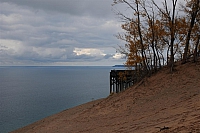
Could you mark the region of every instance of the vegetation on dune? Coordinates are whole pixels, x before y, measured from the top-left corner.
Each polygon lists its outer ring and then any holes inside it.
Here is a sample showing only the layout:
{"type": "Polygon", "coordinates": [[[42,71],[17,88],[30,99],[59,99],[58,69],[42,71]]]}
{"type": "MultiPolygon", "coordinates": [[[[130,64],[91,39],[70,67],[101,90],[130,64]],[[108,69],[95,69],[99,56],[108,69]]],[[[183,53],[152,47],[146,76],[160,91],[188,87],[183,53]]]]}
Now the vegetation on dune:
{"type": "Polygon", "coordinates": [[[184,0],[184,4],[179,0],[162,0],[160,4],[155,2],[155,0],[113,0],[113,6],[120,5],[125,5],[126,9],[125,11],[116,11],[117,15],[119,16],[123,23],[121,27],[124,31],[124,33],[119,33],[115,36],[119,39],[125,41],[125,46],[119,46],[118,51],[122,54],[124,54],[127,58],[125,65],[130,66],[135,66],[136,71],[143,71],[146,75],[156,71],[160,68],[165,65],[169,66],[171,73],[174,69],[174,62],[181,59],[183,64],[187,62],[189,57],[193,56],[193,61],[196,62],[197,58],[200,54],[200,47],[199,43],[200,39],[200,0],[184,0]]]}

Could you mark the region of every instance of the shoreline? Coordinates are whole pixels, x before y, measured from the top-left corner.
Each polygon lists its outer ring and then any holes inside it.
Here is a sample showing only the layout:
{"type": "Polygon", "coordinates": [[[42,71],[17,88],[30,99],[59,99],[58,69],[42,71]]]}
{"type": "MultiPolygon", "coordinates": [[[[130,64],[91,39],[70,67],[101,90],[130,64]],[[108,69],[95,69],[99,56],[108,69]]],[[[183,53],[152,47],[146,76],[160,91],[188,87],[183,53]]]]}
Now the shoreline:
{"type": "Polygon", "coordinates": [[[173,74],[169,73],[168,69],[163,69],[142,83],[139,83],[124,91],[117,94],[113,94],[105,98],[89,102],[61,112],[22,128],[14,131],[11,133],[45,133],[43,132],[53,133],[57,132],[62,133],[68,132],[69,133],[101,133],[103,132],[108,133],[117,132],[124,133],[131,132],[142,133],[146,132],[151,133],[157,133],[162,132],[169,133],[186,132],[199,133],[200,131],[200,64],[188,63],[188,64],[177,66],[176,70],[173,74]]]}
{"type": "Polygon", "coordinates": [[[101,99],[92,100],[94,101],[87,102],[71,108],[63,110],[63,111],[57,113],[46,117],[42,119],[27,125],[18,129],[14,130],[8,133],[13,133],[28,132],[26,133],[30,132],[25,130],[35,129],[33,128],[41,124],[46,122],[48,123],[53,120],[54,120],[59,117],[63,115],[66,115],[64,116],[69,117],[73,115],[81,113],[88,110],[97,105],[106,98],[99,98],[101,99]],[[27,128],[28,127],[30,128],[27,128]]]}

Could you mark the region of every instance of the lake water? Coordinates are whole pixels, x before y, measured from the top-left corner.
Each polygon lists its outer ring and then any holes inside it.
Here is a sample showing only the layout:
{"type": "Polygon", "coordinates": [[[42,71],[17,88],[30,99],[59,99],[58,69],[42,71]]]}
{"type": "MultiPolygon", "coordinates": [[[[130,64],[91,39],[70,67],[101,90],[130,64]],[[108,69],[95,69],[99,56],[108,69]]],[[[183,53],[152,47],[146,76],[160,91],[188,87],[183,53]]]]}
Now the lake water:
{"type": "Polygon", "coordinates": [[[0,133],[6,133],[8,132],[30,124],[43,118],[59,112],[66,109],[97,99],[107,97],[109,94],[109,73],[112,67],[82,67],[78,66],[74,67],[69,66],[67,67],[0,67],[0,133]]]}

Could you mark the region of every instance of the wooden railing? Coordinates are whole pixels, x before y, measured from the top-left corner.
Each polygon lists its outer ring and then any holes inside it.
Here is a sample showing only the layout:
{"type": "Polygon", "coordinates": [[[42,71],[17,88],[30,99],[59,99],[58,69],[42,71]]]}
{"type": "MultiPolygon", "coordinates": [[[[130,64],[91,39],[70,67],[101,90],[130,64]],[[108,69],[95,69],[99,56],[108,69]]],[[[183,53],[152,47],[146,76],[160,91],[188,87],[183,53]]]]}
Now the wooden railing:
{"type": "Polygon", "coordinates": [[[110,93],[118,93],[128,88],[134,84],[136,81],[137,83],[137,78],[133,75],[136,75],[136,71],[132,70],[111,70],[110,75],[110,93]]]}

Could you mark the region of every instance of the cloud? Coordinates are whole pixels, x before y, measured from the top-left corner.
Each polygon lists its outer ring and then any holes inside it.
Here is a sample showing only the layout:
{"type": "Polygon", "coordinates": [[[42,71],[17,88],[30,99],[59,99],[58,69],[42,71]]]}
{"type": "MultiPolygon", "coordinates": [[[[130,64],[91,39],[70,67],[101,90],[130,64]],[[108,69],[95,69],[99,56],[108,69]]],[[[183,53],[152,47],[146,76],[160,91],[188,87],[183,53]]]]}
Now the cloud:
{"type": "Polygon", "coordinates": [[[78,56],[83,55],[98,56],[105,56],[106,54],[101,51],[101,50],[93,48],[75,48],[73,52],[78,56]]]}
{"type": "Polygon", "coordinates": [[[113,35],[120,31],[120,24],[111,17],[107,17],[111,15],[110,11],[110,4],[108,7],[104,7],[107,2],[103,3],[102,1],[98,0],[91,2],[91,0],[82,1],[76,0],[74,2],[70,1],[67,2],[63,0],[54,1],[48,0],[48,2],[43,0],[33,0],[28,2],[24,0],[0,0],[0,65],[55,65],[60,64],[64,65],[77,64],[81,65],[85,62],[92,65],[100,61],[113,65],[113,63],[122,62],[122,59],[113,58],[115,51],[115,47],[119,42],[113,35]],[[63,8],[68,6],[75,9],[76,7],[77,11],[73,11],[63,8]],[[100,10],[96,5],[102,5],[100,10]],[[55,5],[60,5],[60,9],[55,5]],[[106,12],[110,12],[106,15],[104,13],[106,12]],[[95,9],[99,11],[94,11],[95,9]]]}
{"type": "Polygon", "coordinates": [[[80,58],[79,59],[83,58],[91,61],[92,60],[102,60],[109,59],[110,61],[113,60],[111,61],[116,60],[123,60],[123,56],[124,57],[122,54],[118,53],[107,53],[105,50],[106,48],[99,49],[95,48],[75,48],[73,51],[76,57],[80,58]]]}
{"type": "Polygon", "coordinates": [[[121,53],[117,53],[113,55],[113,58],[116,59],[120,59],[124,58],[124,55],[120,54],[121,53]]]}
{"type": "Polygon", "coordinates": [[[0,2],[2,2],[13,3],[21,6],[25,6],[28,8],[32,8],[32,10],[35,10],[36,14],[39,10],[43,10],[53,12],[68,14],[72,16],[84,16],[103,17],[112,17],[111,6],[111,5],[113,1],[111,0],[83,0],[55,0],[33,0],[29,1],[25,0],[0,0],[0,2]]]}

